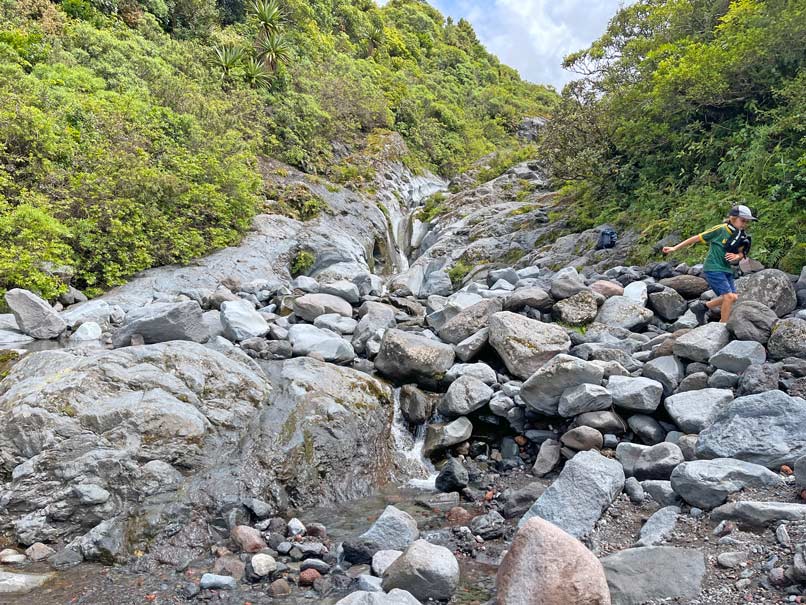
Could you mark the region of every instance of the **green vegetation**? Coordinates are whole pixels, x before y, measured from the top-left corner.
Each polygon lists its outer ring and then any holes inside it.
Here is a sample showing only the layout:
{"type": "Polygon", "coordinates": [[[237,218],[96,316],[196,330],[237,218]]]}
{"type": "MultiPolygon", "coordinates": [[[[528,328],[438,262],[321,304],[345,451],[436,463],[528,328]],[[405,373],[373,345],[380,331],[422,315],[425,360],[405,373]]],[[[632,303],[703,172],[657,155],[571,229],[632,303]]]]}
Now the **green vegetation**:
{"type": "Polygon", "coordinates": [[[448,275],[453,285],[457,286],[461,284],[463,279],[467,276],[474,267],[470,264],[461,259],[455,263],[448,272],[448,275]]]}
{"type": "Polygon", "coordinates": [[[290,272],[293,278],[294,277],[307,274],[308,272],[313,266],[316,260],[315,256],[311,251],[305,250],[298,251],[293,260],[290,267],[290,272]]]}
{"type": "MultiPolygon", "coordinates": [[[[548,114],[558,98],[551,89],[522,82],[516,73],[484,50],[467,21],[453,22],[419,0],[392,0],[382,7],[369,0],[255,0],[247,4],[240,0],[1,0],[0,17],[0,291],[17,286],[34,289],[51,299],[65,287],[47,266],[71,266],[74,286],[93,295],[154,264],[180,263],[238,241],[261,205],[260,156],[273,157],[310,173],[339,172],[365,180],[370,174],[344,166],[334,156],[334,141],[353,152],[372,145],[376,132],[397,131],[409,145],[405,165],[452,175],[487,153],[514,146],[514,130],[524,116],[548,114]]],[[[325,209],[310,200],[294,210],[304,219],[325,209]]]]}
{"type": "Polygon", "coordinates": [[[266,206],[266,212],[284,215],[297,220],[306,221],[316,218],[323,212],[327,212],[330,208],[325,201],[302,183],[298,182],[285,185],[278,185],[267,188],[264,194],[272,200],[266,206]]]}
{"type": "Polygon", "coordinates": [[[428,222],[433,220],[448,210],[443,204],[447,196],[442,192],[437,192],[427,198],[422,208],[417,213],[416,218],[422,222],[428,222]]]}
{"type": "Polygon", "coordinates": [[[538,157],[538,150],[536,146],[532,145],[521,145],[503,149],[493,154],[487,163],[478,173],[476,177],[477,183],[481,184],[496,178],[504,173],[514,165],[528,160],[532,160],[538,157]]]}
{"type": "MultiPolygon", "coordinates": [[[[604,35],[587,49],[566,57],[566,65],[584,76],[567,87],[542,144],[556,178],[576,200],[569,213],[574,230],[614,221],[640,231],[643,247],[636,260],[647,260],[657,239],[674,232],[685,237],[720,221],[734,203],[743,202],[755,209],[761,220],[754,226],[754,256],[766,264],[796,271],[806,262],[806,119],[806,50],[806,5],[800,2],[749,0],[641,0],[617,13],[604,35]]],[[[702,250],[693,249],[680,259],[701,259],[702,250]]]]}

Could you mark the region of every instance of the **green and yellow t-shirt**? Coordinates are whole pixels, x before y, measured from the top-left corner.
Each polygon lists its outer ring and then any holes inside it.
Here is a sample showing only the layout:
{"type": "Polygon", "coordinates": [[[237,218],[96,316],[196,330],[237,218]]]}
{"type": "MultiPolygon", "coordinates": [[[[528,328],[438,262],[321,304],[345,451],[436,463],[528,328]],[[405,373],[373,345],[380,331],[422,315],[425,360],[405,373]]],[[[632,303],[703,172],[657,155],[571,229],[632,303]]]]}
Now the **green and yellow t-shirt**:
{"type": "Polygon", "coordinates": [[[703,271],[733,273],[733,268],[725,259],[726,250],[725,246],[730,238],[734,235],[737,229],[728,223],[721,223],[699,234],[700,240],[705,243],[709,243],[709,249],[703,267],[703,271]]]}

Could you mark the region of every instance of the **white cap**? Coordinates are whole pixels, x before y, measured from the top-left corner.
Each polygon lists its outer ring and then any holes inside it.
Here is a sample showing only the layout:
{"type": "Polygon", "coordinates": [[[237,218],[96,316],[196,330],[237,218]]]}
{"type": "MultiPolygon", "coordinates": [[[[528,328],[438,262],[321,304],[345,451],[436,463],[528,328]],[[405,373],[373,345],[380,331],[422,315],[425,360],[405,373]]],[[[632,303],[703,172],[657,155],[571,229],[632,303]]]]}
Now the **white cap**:
{"type": "Polygon", "coordinates": [[[749,220],[756,220],[756,217],[753,216],[751,210],[747,206],[743,205],[737,205],[732,208],[730,212],[730,216],[737,216],[737,217],[749,220]]]}

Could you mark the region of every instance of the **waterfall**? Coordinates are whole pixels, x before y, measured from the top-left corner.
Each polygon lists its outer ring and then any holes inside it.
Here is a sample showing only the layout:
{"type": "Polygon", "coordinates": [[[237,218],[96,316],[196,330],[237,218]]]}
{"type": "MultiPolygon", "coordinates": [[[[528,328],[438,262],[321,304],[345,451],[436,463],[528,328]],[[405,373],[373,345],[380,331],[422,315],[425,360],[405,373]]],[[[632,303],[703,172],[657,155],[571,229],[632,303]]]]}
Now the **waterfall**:
{"type": "Polygon", "coordinates": [[[434,489],[434,483],[437,473],[432,463],[423,454],[423,449],[428,423],[417,425],[412,433],[402,413],[400,406],[400,388],[393,388],[394,417],[391,430],[395,445],[399,465],[406,476],[411,478],[407,483],[414,487],[419,487],[427,489],[434,489]]]}

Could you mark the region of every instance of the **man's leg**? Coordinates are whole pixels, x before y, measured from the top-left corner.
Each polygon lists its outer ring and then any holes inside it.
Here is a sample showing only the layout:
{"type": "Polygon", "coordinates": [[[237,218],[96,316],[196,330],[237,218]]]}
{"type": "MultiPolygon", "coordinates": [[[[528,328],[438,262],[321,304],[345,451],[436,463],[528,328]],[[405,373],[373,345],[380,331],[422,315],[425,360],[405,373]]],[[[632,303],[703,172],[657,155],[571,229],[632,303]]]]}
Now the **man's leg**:
{"type": "Polygon", "coordinates": [[[733,306],[738,297],[737,293],[728,293],[723,296],[723,301],[721,309],[721,316],[720,323],[726,323],[729,319],[731,312],[733,306]]]}
{"type": "Polygon", "coordinates": [[[705,303],[705,306],[710,310],[714,310],[722,305],[725,295],[721,295],[705,303]]]}

